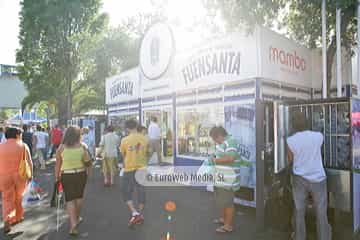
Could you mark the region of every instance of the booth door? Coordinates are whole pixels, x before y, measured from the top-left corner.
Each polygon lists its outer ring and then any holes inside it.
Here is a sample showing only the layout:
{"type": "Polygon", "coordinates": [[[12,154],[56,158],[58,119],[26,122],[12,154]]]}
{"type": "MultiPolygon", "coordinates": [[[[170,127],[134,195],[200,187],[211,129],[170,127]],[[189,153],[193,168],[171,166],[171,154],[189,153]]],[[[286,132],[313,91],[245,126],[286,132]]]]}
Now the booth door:
{"type": "MultiPolygon", "coordinates": [[[[164,162],[168,163],[173,164],[173,117],[171,109],[164,109],[160,110],[145,110],[143,116],[143,125],[148,128],[149,126],[151,117],[155,116],[157,118],[159,127],[161,128],[161,138],[162,155],[164,162]]],[[[156,159],[155,154],[151,157],[150,162],[157,162],[157,159],[154,160],[155,157],[156,159]]]]}
{"type": "Polygon", "coordinates": [[[260,231],[264,230],[265,224],[265,202],[267,198],[266,193],[267,185],[271,184],[272,178],[274,174],[274,129],[276,128],[274,125],[275,120],[274,111],[274,103],[257,100],[256,103],[256,192],[256,215],[257,229],[260,231]]]}

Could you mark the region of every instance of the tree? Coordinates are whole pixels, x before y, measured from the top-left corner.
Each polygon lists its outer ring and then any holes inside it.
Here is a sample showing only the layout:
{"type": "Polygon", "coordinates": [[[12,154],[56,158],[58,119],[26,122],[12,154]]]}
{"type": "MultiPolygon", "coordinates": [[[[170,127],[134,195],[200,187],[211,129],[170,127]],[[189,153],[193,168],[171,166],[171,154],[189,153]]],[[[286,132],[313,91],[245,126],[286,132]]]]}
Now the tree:
{"type": "Polygon", "coordinates": [[[154,13],[144,14],[140,13],[126,19],[117,27],[109,28],[102,32],[101,36],[91,44],[88,51],[83,51],[84,55],[81,57],[87,61],[83,65],[82,72],[82,76],[85,81],[80,82],[75,87],[77,90],[74,99],[74,111],[76,112],[89,110],[91,108],[102,108],[105,104],[105,79],[112,75],[117,74],[139,65],[139,57],[140,47],[142,39],[149,27],[158,22],[167,20],[161,13],[154,13]]]}
{"type": "Polygon", "coordinates": [[[20,14],[20,48],[17,53],[17,59],[19,76],[27,88],[29,93],[28,97],[23,101],[23,106],[30,105],[42,101],[52,101],[56,103],[58,112],[58,116],[60,123],[65,124],[66,120],[71,118],[71,112],[73,89],[74,82],[82,81],[80,74],[83,62],[81,56],[84,56],[83,51],[87,51],[90,42],[92,42],[94,37],[102,31],[106,22],[107,16],[99,14],[100,5],[100,0],[40,0],[36,1],[24,0],[21,3],[22,8],[20,14]]]}
{"type": "Polygon", "coordinates": [[[18,113],[18,111],[14,109],[0,109],[0,123],[1,123],[7,120],[11,117],[18,113]]]}
{"type": "MultiPolygon", "coordinates": [[[[321,6],[322,0],[274,0],[270,1],[266,0],[236,0],[232,1],[222,0],[204,0],[205,5],[210,13],[219,16],[225,21],[226,31],[233,31],[243,27],[250,32],[256,24],[272,27],[276,24],[280,27],[286,29],[289,37],[311,48],[321,47],[321,6]]],[[[356,43],[355,39],[356,27],[356,12],[357,0],[343,0],[333,1],[327,0],[327,85],[331,86],[331,71],[336,51],[335,20],[335,12],[337,5],[342,9],[341,30],[342,45],[350,54],[356,43]]],[[[328,87],[328,96],[330,92],[330,87],[328,87]]]]}

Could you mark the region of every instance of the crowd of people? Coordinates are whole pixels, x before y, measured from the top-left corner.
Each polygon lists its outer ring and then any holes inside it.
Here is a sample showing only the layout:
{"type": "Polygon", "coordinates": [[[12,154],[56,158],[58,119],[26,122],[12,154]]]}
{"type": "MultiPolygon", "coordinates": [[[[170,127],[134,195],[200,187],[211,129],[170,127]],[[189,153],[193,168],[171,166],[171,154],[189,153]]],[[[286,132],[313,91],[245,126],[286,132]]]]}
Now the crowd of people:
{"type": "MultiPolygon", "coordinates": [[[[143,211],[146,203],[145,187],[136,180],[135,176],[137,171],[146,168],[153,153],[158,154],[158,164],[162,165],[161,151],[159,146],[161,137],[155,116],[151,121],[148,129],[140,124],[135,120],[128,120],[125,124],[127,135],[121,139],[114,131],[113,125],[107,127],[99,145],[99,151],[96,152],[95,138],[88,133],[93,129],[70,126],[65,130],[56,126],[50,131],[50,135],[38,125],[35,132],[31,130],[25,124],[22,129],[14,127],[9,127],[5,130],[0,128],[0,178],[0,190],[2,194],[2,210],[5,234],[9,232],[12,226],[23,220],[24,216],[24,211],[21,204],[23,192],[29,179],[24,179],[19,176],[19,166],[25,158],[33,173],[33,167],[42,169],[46,167],[46,160],[56,152],[55,181],[62,184],[65,195],[67,213],[69,217],[70,235],[76,236],[78,232],[77,227],[83,220],[80,216],[87,179],[91,172],[94,160],[98,157],[102,158],[102,169],[105,187],[110,187],[114,185],[114,180],[118,166],[119,151],[123,159],[121,179],[121,190],[123,198],[129,209],[130,213],[129,226],[142,223],[144,219],[143,211]],[[37,159],[37,163],[33,164],[32,159],[37,159]]],[[[321,147],[323,143],[323,137],[321,133],[310,131],[302,114],[293,118],[293,133],[287,139],[288,159],[292,164],[292,175],[293,197],[295,205],[294,215],[295,223],[294,239],[299,240],[306,240],[305,217],[307,196],[311,194],[317,216],[317,231],[319,240],[331,240],[331,229],[326,215],[327,203],[326,175],[322,164],[321,147]]],[[[233,222],[235,211],[233,199],[236,191],[240,189],[240,180],[241,158],[237,149],[238,143],[222,126],[214,126],[209,133],[216,146],[214,155],[208,160],[217,173],[221,173],[224,177],[214,183],[215,200],[219,215],[213,222],[220,225],[215,231],[224,234],[233,232],[233,222]]]]}
{"type": "Polygon", "coordinates": [[[144,168],[147,164],[150,151],[146,127],[140,125],[134,120],[130,120],[125,123],[128,134],[122,140],[114,131],[113,126],[108,126],[100,141],[98,154],[96,151],[95,137],[92,131],[93,127],[85,127],[81,129],[76,126],[70,126],[65,129],[56,125],[49,132],[39,125],[35,127],[23,125],[22,129],[15,127],[0,128],[0,190],[2,194],[2,210],[5,234],[11,231],[11,226],[23,220],[24,212],[22,205],[22,197],[27,184],[31,179],[20,179],[19,168],[25,152],[33,177],[33,170],[42,170],[46,169],[48,159],[52,158],[56,152],[56,160],[54,173],[56,186],[61,183],[65,194],[66,210],[69,217],[69,234],[74,236],[78,235],[77,226],[83,220],[80,216],[83,200],[84,191],[88,177],[91,173],[93,164],[97,156],[102,158],[102,169],[104,177],[104,187],[114,186],[114,180],[118,167],[119,152],[123,160],[123,177],[121,189],[125,201],[131,212],[131,217],[128,225],[139,224],[145,219],[142,214],[145,204],[145,188],[135,181],[135,172],[140,168],[144,168]],[[133,192],[137,193],[138,199],[133,201],[133,192]]]}

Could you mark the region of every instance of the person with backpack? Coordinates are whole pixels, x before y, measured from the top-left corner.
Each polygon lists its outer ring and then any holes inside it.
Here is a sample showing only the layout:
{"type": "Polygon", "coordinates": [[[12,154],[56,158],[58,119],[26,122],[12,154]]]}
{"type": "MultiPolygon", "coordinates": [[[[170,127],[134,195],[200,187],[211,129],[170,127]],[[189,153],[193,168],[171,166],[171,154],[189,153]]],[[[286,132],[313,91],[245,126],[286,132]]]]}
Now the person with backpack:
{"type": "Polygon", "coordinates": [[[33,134],[33,133],[30,132],[29,129],[28,125],[24,124],[23,126],[23,130],[22,139],[24,143],[26,143],[29,148],[31,156],[32,156],[33,152],[33,143],[35,142],[35,138],[33,134]]]}

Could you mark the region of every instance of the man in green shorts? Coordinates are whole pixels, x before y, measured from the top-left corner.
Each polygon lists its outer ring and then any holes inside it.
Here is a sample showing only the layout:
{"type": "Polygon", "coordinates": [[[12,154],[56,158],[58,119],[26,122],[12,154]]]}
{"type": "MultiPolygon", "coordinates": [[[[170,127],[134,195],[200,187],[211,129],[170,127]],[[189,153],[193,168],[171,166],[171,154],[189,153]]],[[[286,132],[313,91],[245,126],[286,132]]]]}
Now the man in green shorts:
{"type": "Polygon", "coordinates": [[[231,135],[229,135],[223,127],[213,127],[210,131],[209,135],[216,144],[215,156],[211,159],[215,167],[215,184],[214,188],[216,204],[221,213],[221,217],[213,221],[216,223],[222,224],[222,226],[216,229],[216,232],[223,233],[229,233],[233,231],[233,219],[235,211],[233,202],[234,196],[234,191],[237,191],[240,187],[239,175],[240,169],[240,157],[237,150],[237,143],[231,135]]]}

